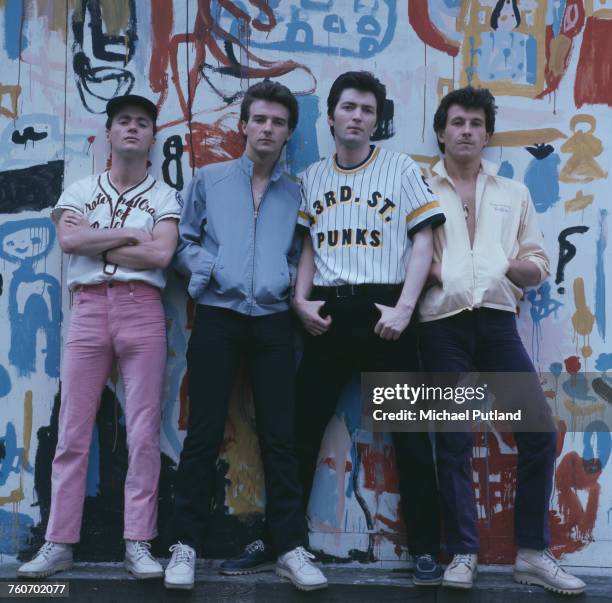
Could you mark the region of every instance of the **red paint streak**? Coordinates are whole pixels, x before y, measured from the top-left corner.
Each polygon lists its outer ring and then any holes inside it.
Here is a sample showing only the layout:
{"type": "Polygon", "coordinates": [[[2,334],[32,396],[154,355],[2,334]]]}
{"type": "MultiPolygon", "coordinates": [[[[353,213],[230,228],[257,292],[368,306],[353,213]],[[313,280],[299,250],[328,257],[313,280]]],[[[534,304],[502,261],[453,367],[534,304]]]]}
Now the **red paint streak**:
{"type": "Polygon", "coordinates": [[[209,164],[237,158],[243,153],[245,144],[244,136],[235,129],[231,129],[222,123],[223,118],[212,124],[204,124],[195,122],[191,123],[191,133],[187,134],[185,147],[189,155],[189,163],[191,168],[197,168],[209,164]]]}
{"type": "Polygon", "coordinates": [[[399,488],[398,475],[394,450],[391,446],[386,446],[381,443],[378,445],[370,445],[363,443],[358,443],[357,446],[359,450],[361,462],[361,470],[363,473],[363,487],[378,494],[387,493],[399,493],[399,488]]]}
{"type": "Polygon", "coordinates": [[[564,554],[577,551],[581,549],[593,540],[592,534],[599,504],[600,485],[597,481],[602,471],[590,473],[586,470],[583,460],[578,453],[572,451],[565,456],[558,465],[556,476],[556,486],[558,493],[559,515],[555,514],[551,522],[551,536],[556,550],[564,554]],[[587,493],[587,503],[584,509],[576,491],[584,489],[587,493]]]}
{"type": "Polygon", "coordinates": [[[569,39],[570,43],[563,61],[563,68],[561,73],[556,74],[550,69],[551,45],[555,39],[552,26],[547,26],[545,33],[545,50],[546,62],[544,74],[546,85],[545,89],[535,98],[541,98],[557,90],[563,77],[564,77],[570,62],[573,45],[571,40],[583,30],[585,19],[585,12],[582,0],[568,0],[565,7],[560,29],[559,36],[563,36],[569,39]]]}
{"type": "Polygon", "coordinates": [[[586,22],[574,86],[574,96],[576,107],[580,108],[585,104],[606,104],[612,107],[612,20],[589,17],[586,22]]]}
{"type": "Polygon", "coordinates": [[[149,72],[149,79],[152,91],[162,94],[156,104],[159,110],[167,98],[168,90],[168,77],[167,72],[169,61],[169,52],[170,42],[173,25],[173,3],[166,0],[151,0],[152,26],[152,41],[151,58],[149,72]]]}
{"type": "Polygon", "coordinates": [[[236,18],[241,20],[245,23],[260,31],[271,31],[276,25],[276,19],[271,8],[270,7],[267,0],[250,0],[250,3],[257,8],[260,13],[264,13],[266,15],[268,23],[263,23],[258,19],[251,20],[249,14],[243,11],[236,5],[232,2],[227,0],[219,0],[219,5],[224,8],[236,18]]]}
{"type": "MultiPolygon", "coordinates": [[[[172,76],[171,80],[176,90],[183,117],[188,122],[191,118],[191,106],[198,86],[202,79],[202,71],[206,57],[209,64],[214,64],[216,70],[241,78],[277,77],[299,69],[309,73],[314,84],[314,78],[310,69],[304,65],[291,60],[275,61],[265,60],[252,53],[242,39],[236,37],[218,25],[211,11],[212,0],[198,0],[198,10],[195,20],[193,32],[175,35],[170,38],[168,51],[172,76]],[[178,65],[179,60],[183,60],[183,56],[179,59],[179,48],[180,44],[189,44],[195,51],[191,57],[188,69],[188,91],[183,91],[178,65]],[[243,64],[236,64],[228,55],[225,49],[225,43],[233,45],[236,56],[243,58],[243,64]],[[206,56],[209,52],[213,60],[206,56]]],[[[259,18],[253,19],[231,0],[220,0],[218,4],[233,15],[239,21],[238,30],[247,33],[249,27],[262,31],[271,31],[276,25],[276,19],[266,0],[250,0],[251,4],[258,9],[258,13],[266,17],[268,23],[263,23],[259,18]]],[[[303,93],[314,93],[315,85],[310,89],[303,93]]]]}
{"type": "Polygon", "coordinates": [[[580,359],[576,356],[570,356],[564,360],[566,370],[569,374],[574,375],[578,373],[581,367],[580,359]]]}
{"type": "Polygon", "coordinates": [[[448,39],[436,26],[431,20],[428,11],[428,4],[426,0],[408,2],[408,14],[409,22],[420,39],[426,44],[434,48],[442,51],[453,57],[458,55],[460,47],[458,43],[448,39]]]}
{"type": "MultiPolygon", "coordinates": [[[[321,462],[337,473],[337,466],[336,459],[331,457],[327,457],[321,462]]],[[[352,470],[352,464],[349,460],[345,462],[344,472],[349,474],[352,470]]]]}
{"type": "Polygon", "coordinates": [[[581,32],[585,23],[585,12],[583,0],[567,0],[561,26],[561,32],[572,39],[581,32]]]}

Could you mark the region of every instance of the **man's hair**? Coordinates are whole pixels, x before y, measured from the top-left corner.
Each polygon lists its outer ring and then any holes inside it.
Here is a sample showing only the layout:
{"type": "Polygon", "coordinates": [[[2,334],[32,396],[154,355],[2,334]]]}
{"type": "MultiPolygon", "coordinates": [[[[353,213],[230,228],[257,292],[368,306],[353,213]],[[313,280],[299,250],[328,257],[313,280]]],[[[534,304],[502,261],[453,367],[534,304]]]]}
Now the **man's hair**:
{"type": "Polygon", "coordinates": [[[327,112],[329,117],[332,117],[343,91],[347,89],[354,89],[363,92],[370,92],[374,94],[376,101],[376,107],[377,123],[381,121],[383,113],[386,96],[386,87],[372,73],[365,71],[350,71],[342,74],[336,78],[331,87],[327,100],[327,112]]]}
{"type": "Polygon", "coordinates": [[[240,113],[240,121],[248,122],[250,115],[250,108],[252,103],[256,100],[261,100],[278,103],[287,108],[289,113],[288,126],[291,131],[295,130],[298,122],[298,104],[295,96],[287,87],[277,82],[266,79],[249,87],[244,96],[241,104],[240,113]]]}
{"type": "MultiPolygon", "coordinates": [[[[490,135],[494,134],[496,109],[495,98],[487,88],[476,88],[468,86],[449,92],[441,101],[436,111],[433,122],[433,128],[436,135],[445,129],[449,110],[452,105],[456,105],[468,109],[483,109],[485,116],[485,127],[488,134],[490,135]]],[[[438,140],[438,146],[443,154],[445,151],[445,145],[438,140]]]]}

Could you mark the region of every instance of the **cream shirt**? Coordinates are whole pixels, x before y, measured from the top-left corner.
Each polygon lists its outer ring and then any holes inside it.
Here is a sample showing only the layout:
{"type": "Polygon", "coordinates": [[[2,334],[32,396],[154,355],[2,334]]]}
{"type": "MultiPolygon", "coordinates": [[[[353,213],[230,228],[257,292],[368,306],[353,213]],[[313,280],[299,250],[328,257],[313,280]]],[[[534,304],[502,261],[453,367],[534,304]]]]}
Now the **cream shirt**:
{"type": "MultiPolygon", "coordinates": [[[[108,172],[86,177],[70,185],[62,194],[52,213],[53,220],[58,221],[63,210],[72,210],[85,216],[93,228],[116,228],[129,227],[141,229],[150,233],[158,222],[165,219],[179,219],[181,211],[180,196],[174,189],[148,175],[138,184],[120,194],[114,186],[108,172]]],[[[101,255],[87,256],[71,254],[69,258],[67,279],[69,288],[73,289],[79,285],[98,284],[112,280],[125,282],[133,280],[145,282],[162,289],[165,284],[165,272],[161,269],[133,269],[104,262],[101,255]]]]}
{"type": "Polygon", "coordinates": [[[441,263],[442,284],[431,287],[423,294],[420,304],[420,320],[424,322],[440,319],[471,309],[484,307],[515,312],[524,291],[510,281],[506,274],[510,259],[529,260],[539,268],[542,281],[549,275],[549,261],[543,246],[543,238],[529,191],[522,183],[497,175],[497,165],[482,159],[480,172],[477,177],[475,206],[476,224],[473,246],[471,248],[461,200],[447,173],[442,159],[433,168],[434,176],[428,180],[446,217],[446,222],[434,230],[434,248],[433,261],[441,263]]]}

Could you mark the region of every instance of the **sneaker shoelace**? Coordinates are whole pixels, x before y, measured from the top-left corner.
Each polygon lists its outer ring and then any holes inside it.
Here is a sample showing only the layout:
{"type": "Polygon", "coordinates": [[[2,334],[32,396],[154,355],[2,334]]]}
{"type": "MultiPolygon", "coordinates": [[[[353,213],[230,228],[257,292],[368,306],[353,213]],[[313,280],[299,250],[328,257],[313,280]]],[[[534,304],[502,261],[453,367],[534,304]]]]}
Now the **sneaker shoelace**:
{"type": "Polygon", "coordinates": [[[46,541],[35,555],[34,558],[36,558],[40,556],[44,557],[46,560],[49,557],[55,546],[55,543],[46,541]]]}
{"type": "Polygon", "coordinates": [[[149,550],[151,547],[151,543],[144,541],[134,541],[135,554],[138,561],[143,557],[147,557],[148,559],[152,559],[152,556],[149,550]]]}
{"type": "Polygon", "coordinates": [[[560,567],[559,563],[550,550],[551,549],[545,549],[541,554],[542,559],[551,569],[562,574],[566,572],[560,567]]]}
{"type": "Polygon", "coordinates": [[[294,550],[296,558],[300,561],[301,564],[306,564],[310,565],[315,558],[315,555],[307,551],[301,545],[294,550]]]}
{"type": "Polygon", "coordinates": [[[192,559],[193,555],[193,551],[187,548],[187,546],[179,542],[179,543],[172,545],[169,550],[173,555],[174,560],[174,564],[185,563],[190,563],[192,559]]]}
{"type": "Polygon", "coordinates": [[[421,561],[421,560],[426,561],[430,563],[435,563],[433,556],[430,554],[420,554],[422,555],[418,555],[418,560],[421,561]]]}
{"type": "Polygon", "coordinates": [[[471,554],[456,554],[453,558],[449,569],[453,569],[457,567],[462,564],[471,569],[471,554]]]}
{"type": "Polygon", "coordinates": [[[261,540],[257,540],[245,546],[245,550],[247,554],[251,554],[255,553],[259,551],[264,551],[264,545],[262,541],[261,540]]]}

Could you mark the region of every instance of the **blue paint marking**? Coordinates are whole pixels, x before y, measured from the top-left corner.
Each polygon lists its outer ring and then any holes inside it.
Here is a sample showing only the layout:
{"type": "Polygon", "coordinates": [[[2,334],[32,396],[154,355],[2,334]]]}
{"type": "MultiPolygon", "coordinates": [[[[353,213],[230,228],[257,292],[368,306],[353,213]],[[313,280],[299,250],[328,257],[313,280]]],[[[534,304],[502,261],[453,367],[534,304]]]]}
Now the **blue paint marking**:
{"type": "Polygon", "coordinates": [[[559,377],[563,369],[563,365],[558,362],[554,362],[556,363],[551,363],[549,367],[550,372],[557,378],[559,377]]]}
{"type": "Polygon", "coordinates": [[[600,420],[590,422],[586,428],[583,438],[584,449],[582,456],[585,461],[590,461],[596,459],[600,461],[602,470],[606,466],[610,457],[612,446],[612,439],[606,423],[600,420]],[[593,445],[593,440],[595,440],[595,448],[593,445]]]}
{"type": "Polygon", "coordinates": [[[606,295],[605,268],[604,264],[605,250],[607,246],[607,209],[600,209],[599,218],[599,237],[596,244],[595,294],[595,316],[598,332],[602,339],[606,341],[606,295]]]}
{"type": "MultiPolygon", "coordinates": [[[[353,441],[350,451],[351,464],[352,468],[352,473],[361,469],[361,468],[357,466],[358,462],[357,453],[357,442],[353,441]]],[[[352,497],[354,492],[353,483],[353,475],[351,474],[348,479],[346,487],[345,496],[347,499],[352,497]]]]}
{"type": "Polygon", "coordinates": [[[498,171],[498,175],[512,179],[514,176],[514,168],[510,162],[505,159],[501,164],[498,171]]]}
{"type": "MultiPolygon", "coordinates": [[[[342,18],[332,12],[336,4],[344,8],[346,4],[329,0],[323,1],[307,0],[291,3],[289,8],[290,16],[281,23],[280,19],[275,29],[259,38],[250,37],[248,47],[293,53],[300,52],[322,54],[337,57],[371,58],[386,49],[393,39],[397,23],[397,5],[395,0],[381,0],[373,6],[365,6],[355,0],[352,4],[352,14],[343,14],[342,18]],[[284,39],[275,38],[281,31],[284,27],[284,39]],[[318,23],[321,15],[326,13],[322,23],[318,23]],[[330,34],[335,37],[330,41],[330,34]],[[318,25],[313,29],[313,23],[318,25]]],[[[228,12],[214,2],[210,10],[217,20],[231,19],[231,25],[227,28],[231,35],[239,37],[241,23],[228,12]]]]}
{"type": "Polygon", "coordinates": [[[361,406],[360,383],[360,378],[359,373],[354,373],[341,394],[336,410],[336,415],[340,418],[343,414],[347,429],[351,436],[358,430],[361,424],[361,406]]]}
{"type": "Polygon", "coordinates": [[[336,472],[324,464],[320,464],[315,473],[312,491],[309,503],[308,510],[310,516],[328,524],[332,526],[336,525],[337,478],[336,472]]]}
{"type": "Polygon", "coordinates": [[[538,213],[543,213],[554,205],[559,199],[559,166],[561,162],[559,155],[556,153],[552,153],[543,159],[532,159],[527,167],[524,178],[524,182],[531,194],[535,208],[538,213]]]}
{"type": "Polygon", "coordinates": [[[0,437],[0,442],[4,449],[4,456],[0,461],[0,487],[5,485],[11,473],[19,474],[22,469],[32,474],[32,469],[29,465],[24,467],[22,466],[23,448],[17,446],[17,437],[15,428],[12,422],[8,422],[6,426],[5,436],[0,437]]]}
{"type": "Polygon", "coordinates": [[[320,115],[319,100],[317,96],[297,96],[300,118],[296,129],[287,144],[286,151],[287,170],[294,175],[298,174],[304,170],[310,164],[320,159],[318,148],[319,148],[316,129],[316,124],[320,115]]]}
{"type": "Polygon", "coordinates": [[[27,545],[31,529],[34,523],[32,518],[22,513],[11,512],[0,509],[0,554],[15,555],[27,545]]]}
{"type": "Polygon", "coordinates": [[[589,393],[590,391],[590,387],[588,382],[584,373],[579,373],[569,377],[562,385],[563,391],[570,397],[574,399],[593,402],[597,400],[597,398],[589,393]]]}
{"type": "Polygon", "coordinates": [[[346,33],[346,27],[343,19],[338,15],[326,15],[323,22],[323,30],[331,33],[342,34],[346,33]]]}
{"type": "Polygon", "coordinates": [[[557,300],[551,297],[551,286],[547,280],[541,286],[536,289],[532,288],[528,289],[525,297],[530,305],[529,310],[530,316],[532,320],[532,356],[537,360],[539,359],[540,343],[542,338],[541,327],[542,320],[553,314],[556,316],[557,311],[563,304],[557,300]]]}
{"type": "Polygon", "coordinates": [[[12,384],[9,375],[4,366],[0,365],[0,398],[5,396],[10,392],[12,388],[12,384]]]}
{"type": "Polygon", "coordinates": [[[100,456],[99,433],[97,425],[94,423],[89,453],[85,496],[94,497],[98,495],[100,491],[100,456]]]}
{"type": "Polygon", "coordinates": [[[537,41],[532,35],[527,38],[526,49],[526,79],[528,84],[535,85],[537,81],[537,66],[538,60],[537,56],[538,52],[537,41]]]}
{"type": "Polygon", "coordinates": [[[560,34],[561,28],[562,19],[565,11],[566,0],[559,0],[556,2],[549,2],[548,5],[547,24],[550,24],[552,27],[554,37],[556,37],[560,34]]]}
{"type": "Polygon", "coordinates": [[[37,218],[8,222],[0,225],[0,258],[20,266],[14,271],[9,290],[8,312],[11,329],[11,340],[9,352],[9,362],[18,369],[20,376],[28,376],[36,370],[36,343],[38,330],[42,329],[46,335],[45,358],[45,373],[51,377],[59,377],[61,304],[60,299],[60,286],[57,280],[49,274],[36,272],[37,264],[48,255],[55,241],[55,230],[50,218],[37,218]]]}
{"type": "Polygon", "coordinates": [[[9,59],[18,59],[20,56],[20,52],[28,47],[28,40],[23,30],[25,30],[25,20],[22,28],[22,18],[24,9],[23,4],[23,0],[7,0],[4,11],[5,36],[5,41],[4,46],[9,59]]]}
{"type": "Polygon", "coordinates": [[[601,353],[596,360],[595,366],[596,370],[603,372],[612,369],[612,353],[601,353]]]}

